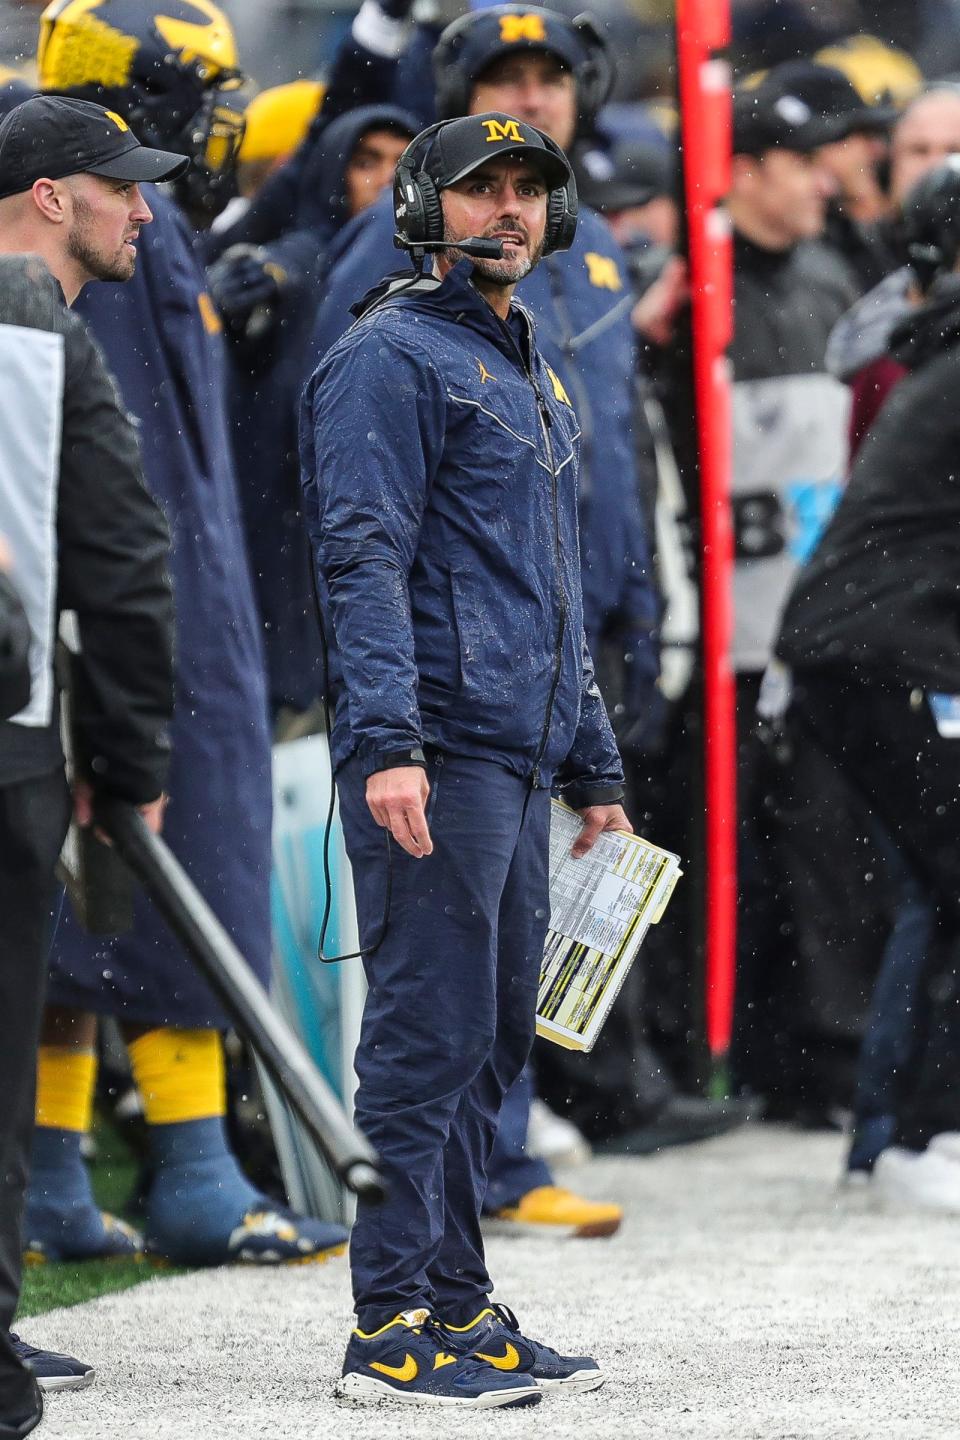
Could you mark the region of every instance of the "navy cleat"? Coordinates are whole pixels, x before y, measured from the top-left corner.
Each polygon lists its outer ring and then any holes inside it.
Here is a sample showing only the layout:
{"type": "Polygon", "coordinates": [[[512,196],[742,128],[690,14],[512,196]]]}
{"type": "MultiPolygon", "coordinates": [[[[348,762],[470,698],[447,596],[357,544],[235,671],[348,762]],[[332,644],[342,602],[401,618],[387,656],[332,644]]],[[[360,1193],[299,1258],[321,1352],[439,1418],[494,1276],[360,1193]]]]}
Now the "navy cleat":
{"type": "Polygon", "coordinates": [[[605,1375],[594,1358],[563,1356],[549,1347],[522,1334],[517,1319],[505,1305],[495,1303],[483,1309],[469,1325],[458,1328],[439,1321],[440,1331],[450,1348],[471,1356],[503,1373],[510,1372],[530,1376],[541,1389],[577,1393],[598,1389],[605,1382],[605,1375]]]}
{"type": "Polygon", "coordinates": [[[41,1391],[48,1393],[62,1390],[87,1388],[95,1379],[95,1371],[93,1367],[71,1356],[37,1348],[24,1341],[17,1335],[11,1332],[10,1339],[16,1355],[32,1372],[41,1391]]]}
{"type": "Polygon", "coordinates": [[[355,1329],[348,1344],[342,1375],[335,1392],[340,1400],[364,1404],[383,1402],[427,1406],[474,1408],[515,1407],[539,1403],[542,1389],[527,1373],[506,1374],[464,1353],[455,1353],[445,1347],[445,1332],[425,1309],[403,1312],[371,1335],[355,1329]]]}

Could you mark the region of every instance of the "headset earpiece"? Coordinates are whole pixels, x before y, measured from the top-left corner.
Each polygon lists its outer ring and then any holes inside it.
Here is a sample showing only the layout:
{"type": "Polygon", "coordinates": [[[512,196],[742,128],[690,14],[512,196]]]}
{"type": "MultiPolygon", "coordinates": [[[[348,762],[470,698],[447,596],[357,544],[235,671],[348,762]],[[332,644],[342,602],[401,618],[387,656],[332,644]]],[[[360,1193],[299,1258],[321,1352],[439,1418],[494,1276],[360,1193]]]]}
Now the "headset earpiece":
{"type": "Polygon", "coordinates": [[[434,133],[446,122],[439,122],[421,133],[406,148],[398,161],[394,185],[394,208],[396,231],[411,244],[435,242],[443,239],[444,224],[440,193],[434,180],[421,167],[434,133]]]}
{"type": "MultiPolygon", "coordinates": [[[[579,205],[576,183],[572,172],[565,184],[550,191],[548,196],[546,224],[543,255],[570,249],[576,233],[579,205]]],[[[562,158],[566,158],[558,145],[549,136],[544,136],[547,146],[562,158]]]]}

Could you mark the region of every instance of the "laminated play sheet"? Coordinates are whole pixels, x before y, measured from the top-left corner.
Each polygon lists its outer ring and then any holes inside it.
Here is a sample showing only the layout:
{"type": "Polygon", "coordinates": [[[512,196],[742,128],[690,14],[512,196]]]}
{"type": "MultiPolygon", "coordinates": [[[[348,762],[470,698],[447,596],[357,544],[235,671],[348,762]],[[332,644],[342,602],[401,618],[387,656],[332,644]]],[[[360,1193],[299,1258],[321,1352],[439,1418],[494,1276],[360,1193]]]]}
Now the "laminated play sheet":
{"type": "Polygon", "coordinates": [[[590,1051],[650,925],[660,920],[681,873],[679,857],[636,836],[620,832],[602,833],[587,856],[575,860],[569,852],[583,825],[579,815],[561,802],[553,800],[550,842],[550,885],[551,917],[542,962],[537,1014],[537,1034],[568,1049],[590,1051]]]}

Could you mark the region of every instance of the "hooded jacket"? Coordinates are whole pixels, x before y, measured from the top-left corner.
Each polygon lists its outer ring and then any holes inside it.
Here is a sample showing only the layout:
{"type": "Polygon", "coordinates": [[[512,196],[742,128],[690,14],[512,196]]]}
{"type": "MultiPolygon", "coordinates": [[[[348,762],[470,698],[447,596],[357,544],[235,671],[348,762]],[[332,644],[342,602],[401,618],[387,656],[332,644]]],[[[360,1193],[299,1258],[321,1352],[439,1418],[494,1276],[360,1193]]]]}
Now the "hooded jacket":
{"type": "Polygon", "coordinates": [[[271,711],[286,706],[305,711],[317,698],[320,658],[308,553],[301,520],[297,426],[298,401],[308,373],[308,342],[322,293],[321,281],[329,242],[349,218],[345,192],[345,171],[361,137],[379,126],[412,127],[415,122],[394,106],[366,106],[334,119],[313,141],[303,158],[297,227],[270,243],[270,256],[293,278],[278,300],[274,326],[268,334],[249,340],[230,334],[228,347],[231,375],[229,409],[245,531],[266,653],[271,711]]]}
{"type": "Polygon", "coordinates": [[[377,291],[357,322],[323,359],[305,394],[301,433],[306,515],[330,626],[332,689],[337,697],[332,744],[335,767],[357,751],[367,774],[386,766],[394,753],[424,745],[492,761],[548,787],[557,772],[577,805],[620,798],[623,772],[584,639],[577,527],[578,423],[563,384],[537,353],[530,314],[515,304],[511,324],[503,323],[470,282],[470,263],[460,264],[444,278],[410,279],[377,291]]]}
{"type": "Polygon", "coordinates": [[[892,354],[911,371],[892,392],[863,443],[842,500],[814,555],[801,573],[786,610],[777,650],[794,668],[816,667],[854,674],[862,679],[923,686],[960,694],[960,406],[960,280],[952,277],[935,290],[932,300],[893,331],[892,354]]]}

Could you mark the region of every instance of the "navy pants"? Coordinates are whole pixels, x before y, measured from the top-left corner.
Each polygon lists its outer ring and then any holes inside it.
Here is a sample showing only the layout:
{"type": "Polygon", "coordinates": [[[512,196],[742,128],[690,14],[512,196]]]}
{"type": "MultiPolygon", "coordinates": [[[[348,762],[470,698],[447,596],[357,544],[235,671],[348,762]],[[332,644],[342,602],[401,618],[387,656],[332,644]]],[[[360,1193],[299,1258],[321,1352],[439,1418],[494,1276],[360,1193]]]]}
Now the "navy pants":
{"type": "Polygon", "coordinates": [[[521,1073],[532,1046],[540,965],[548,917],[549,795],[493,763],[439,754],[430,758],[428,815],[434,854],[419,861],[408,856],[375,824],[366,805],[364,777],[354,757],[337,774],[343,832],[354,875],[361,946],[373,945],[382,931],[390,871],[387,928],[374,952],[364,958],[368,990],[356,1060],[356,1120],[378,1151],[391,1193],[379,1208],[360,1202],[351,1240],[351,1270],[359,1327],[369,1333],[406,1309],[426,1307],[458,1324],[470,1320],[492,1287],[485,1265],[479,1219],[486,1189],[486,1173],[505,1094],[521,1073]]]}
{"type": "Polygon", "coordinates": [[[527,1065],[506,1095],[501,1109],[496,1137],[487,1167],[487,1188],[483,1206],[484,1213],[489,1214],[514,1205],[525,1195],[535,1189],[553,1184],[552,1173],[543,1159],[526,1153],[530,1106],[534,1092],[534,1079],[531,1065],[527,1065]]]}

